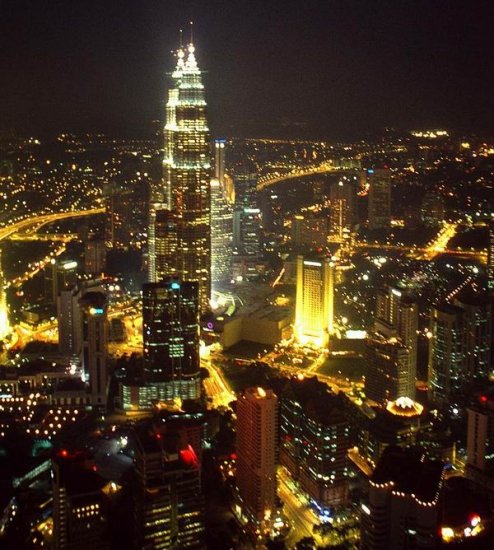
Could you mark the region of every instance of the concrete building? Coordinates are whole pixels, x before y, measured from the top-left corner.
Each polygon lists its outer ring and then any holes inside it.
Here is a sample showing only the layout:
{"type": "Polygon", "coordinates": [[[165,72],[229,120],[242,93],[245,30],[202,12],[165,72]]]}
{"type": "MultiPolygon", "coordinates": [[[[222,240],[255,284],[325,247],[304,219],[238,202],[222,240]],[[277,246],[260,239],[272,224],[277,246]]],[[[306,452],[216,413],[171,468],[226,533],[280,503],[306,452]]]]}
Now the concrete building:
{"type": "Polygon", "coordinates": [[[276,506],[276,463],[278,400],[272,390],[265,390],[261,388],[248,388],[237,401],[237,470],[236,475],[239,500],[242,512],[252,526],[259,529],[263,532],[270,527],[270,521],[274,518],[276,506]]]}
{"type": "Polygon", "coordinates": [[[468,407],[467,412],[467,445],[466,476],[475,481],[482,486],[490,491],[494,491],[494,396],[491,388],[483,394],[479,396],[477,402],[468,407]]]}
{"type": "Polygon", "coordinates": [[[85,243],[85,253],[84,262],[85,260],[84,269],[86,274],[93,275],[101,275],[104,271],[106,267],[106,242],[102,239],[92,238],[85,243]]]}
{"type": "Polygon", "coordinates": [[[301,343],[310,342],[319,346],[327,345],[329,335],[333,333],[334,329],[333,323],[334,311],[334,266],[329,258],[312,257],[299,255],[297,259],[297,271],[295,326],[295,336],[301,343]]]}

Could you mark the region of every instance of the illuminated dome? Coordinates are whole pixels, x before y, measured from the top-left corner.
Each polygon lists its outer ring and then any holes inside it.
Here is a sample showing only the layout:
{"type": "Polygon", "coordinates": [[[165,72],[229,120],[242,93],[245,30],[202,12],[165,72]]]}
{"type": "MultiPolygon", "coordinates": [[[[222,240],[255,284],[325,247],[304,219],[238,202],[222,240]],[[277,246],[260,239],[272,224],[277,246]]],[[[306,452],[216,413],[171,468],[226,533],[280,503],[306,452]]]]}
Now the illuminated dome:
{"type": "Polygon", "coordinates": [[[395,415],[400,416],[412,417],[413,416],[419,416],[423,411],[423,406],[419,403],[407,397],[401,397],[394,401],[389,401],[386,406],[387,411],[395,415]]]}

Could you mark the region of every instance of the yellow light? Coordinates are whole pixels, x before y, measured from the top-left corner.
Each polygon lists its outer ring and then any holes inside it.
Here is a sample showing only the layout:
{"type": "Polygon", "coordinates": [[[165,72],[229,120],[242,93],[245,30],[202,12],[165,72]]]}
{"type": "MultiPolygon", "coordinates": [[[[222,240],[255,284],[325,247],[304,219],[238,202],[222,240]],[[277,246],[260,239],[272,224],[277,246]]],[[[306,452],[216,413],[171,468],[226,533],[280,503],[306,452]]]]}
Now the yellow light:
{"type": "Polygon", "coordinates": [[[444,541],[447,542],[451,541],[454,537],[454,532],[452,528],[448,527],[442,527],[441,530],[441,536],[444,541]]]}
{"type": "Polygon", "coordinates": [[[257,390],[259,396],[263,398],[266,397],[266,393],[264,389],[260,387],[258,387],[257,390]]]}

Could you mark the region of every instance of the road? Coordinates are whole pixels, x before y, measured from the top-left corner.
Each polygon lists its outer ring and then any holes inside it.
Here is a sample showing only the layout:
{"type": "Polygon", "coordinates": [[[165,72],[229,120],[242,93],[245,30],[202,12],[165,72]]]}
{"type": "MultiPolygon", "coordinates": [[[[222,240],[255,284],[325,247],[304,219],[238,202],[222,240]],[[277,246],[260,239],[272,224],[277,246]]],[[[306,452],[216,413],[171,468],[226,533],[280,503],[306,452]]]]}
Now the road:
{"type": "Polygon", "coordinates": [[[213,364],[210,357],[201,357],[201,366],[207,369],[211,377],[204,379],[204,384],[207,396],[213,400],[212,402],[215,407],[223,406],[227,408],[232,401],[236,400],[236,396],[235,394],[222,374],[220,368],[213,364]]]}
{"type": "Polygon", "coordinates": [[[29,233],[32,233],[36,231],[41,227],[47,224],[57,221],[70,218],[87,216],[99,214],[105,212],[105,208],[93,208],[93,209],[65,212],[33,216],[13,224],[0,228],[0,241],[22,231],[29,233]]]}
{"type": "Polygon", "coordinates": [[[305,537],[314,537],[319,544],[318,535],[313,533],[312,529],[314,525],[319,524],[319,520],[313,510],[308,506],[308,502],[305,496],[299,490],[289,474],[284,467],[279,467],[277,472],[278,484],[278,496],[284,504],[283,511],[289,522],[291,527],[290,532],[286,540],[286,544],[288,548],[293,548],[296,542],[305,537]]]}

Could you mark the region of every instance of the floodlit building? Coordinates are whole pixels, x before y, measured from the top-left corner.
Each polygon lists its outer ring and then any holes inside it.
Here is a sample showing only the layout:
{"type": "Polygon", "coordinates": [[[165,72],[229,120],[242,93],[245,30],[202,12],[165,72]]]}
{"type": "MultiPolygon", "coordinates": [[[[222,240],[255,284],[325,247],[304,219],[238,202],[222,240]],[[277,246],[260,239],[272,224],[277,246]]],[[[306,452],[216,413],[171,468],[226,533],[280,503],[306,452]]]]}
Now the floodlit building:
{"type": "MultiPolygon", "coordinates": [[[[165,151],[163,162],[164,174],[162,184],[152,190],[151,203],[160,203],[176,215],[176,250],[174,256],[174,271],[182,281],[194,281],[198,283],[200,309],[205,312],[209,307],[211,283],[210,188],[210,175],[211,164],[209,142],[209,131],[206,118],[206,106],[202,76],[195,57],[195,47],[192,43],[186,48],[179,48],[177,55],[177,66],[172,74],[173,86],[169,91],[166,107],[166,122],[164,131],[165,151]]],[[[153,279],[153,266],[166,264],[151,257],[157,255],[156,244],[152,242],[152,237],[156,238],[156,230],[150,227],[149,259],[150,267],[150,281],[156,282],[156,273],[153,279]]],[[[155,222],[151,211],[149,223],[155,222]]]]}
{"type": "Polygon", "coordinates": [[[265,390],[261,388],[248,388],[237,401],[237,423],[236,427],[237,439],[237,487],[242,513],[250,523],[263,532],[269,525],[274,516],[276,505],[276,462],[278,399],[272,390],[265,390]]]}
{"type": "Polygon", "coordinates": [[[143,335],[144,381],[147,386],[155,389],[155,401],[170,401],[176,399],[198,399],[200,395],[200,383],[199,372],[200,368],[199,349],[199,311],[198,282],[184,281],[169,278],[157,283],[148,283],[143,286],[143,335]]]}
{"type": "Polygon", "coordinates": [[[487,269],[488,285],[489,289],[494,289],[494,221],[491,221],[489,225],[488,255],[487,262],[487,269]]]}
{"type": "Polygon", "coordinates": [[[233,212],[232,207],[226,198],[223,185],[217,178],[211,180],[211,278],[213,283],[223,282],[231,279],[232,267],[233,212]]]}
{"type": "Polygon", "coordinates": [[[330,335],[334,331],[334,265],[329,258],[312,257],[299,255],[297,259],[297,270],[295,328],[295,336],[301,343],[309,342],[322,347],[327,344],[330,335]]]}

